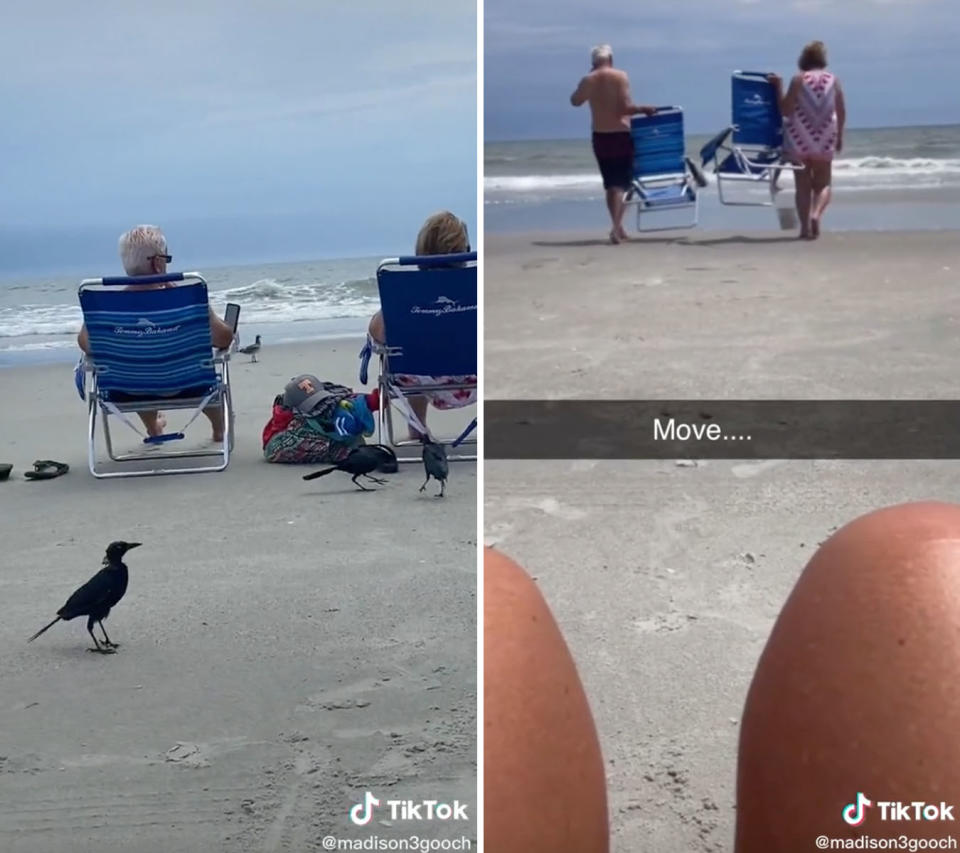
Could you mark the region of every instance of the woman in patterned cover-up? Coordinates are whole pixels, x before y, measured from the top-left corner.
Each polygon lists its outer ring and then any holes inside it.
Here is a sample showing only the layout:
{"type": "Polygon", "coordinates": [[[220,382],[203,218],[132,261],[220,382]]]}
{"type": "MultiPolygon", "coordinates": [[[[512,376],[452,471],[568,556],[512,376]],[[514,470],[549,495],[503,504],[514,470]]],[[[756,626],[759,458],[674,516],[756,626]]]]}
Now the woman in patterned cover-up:
{"type": "Polygon", "coordinates": [[[820,232],[820,222],[831,197],[832,161],[835,153],[842,151],[846,115],[843,91],[837,78],[827,70],[826,48],[822,42],[814,41],[804,47],[798,62],[800,72],[793,77],[784,96],[781,77],[772,74],[769,78],[777,90],[785,126],[784,150],[789,159],[804,168],[795,172],[796,190],[796,206],[801,225],[800,238],[816,239],[820,232]]]}

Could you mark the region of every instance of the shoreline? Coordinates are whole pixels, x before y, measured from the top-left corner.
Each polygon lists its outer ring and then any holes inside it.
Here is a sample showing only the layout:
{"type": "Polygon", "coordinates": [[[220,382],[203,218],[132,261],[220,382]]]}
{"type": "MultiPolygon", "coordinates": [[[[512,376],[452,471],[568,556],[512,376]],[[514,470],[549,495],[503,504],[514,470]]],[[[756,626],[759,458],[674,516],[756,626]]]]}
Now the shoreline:
{"type": "MultiPolygon", "coordinates": [[[[358,348],[362,346],[369,318],[356,318],[356,323],[348,323],[343,321],[351,318],[344,318],[333,321],[303,321],[302,325],[312,327],[312,332],[299,335],[284,334],[270,343],[270,330],[288,329],[299,324],[252,324],[245,328],[242,323],[238,329],[242,347],[253,340],[256,334],[262,334],[265,346],[277,347],[301,344],[333,342],[355,339],[360,341],[358,348]],[[324,331],[324,325],[337,325],[335,329],[324,331]],[[347,325],[353,325],[358,330],[348,329],[347,325]]],[[[36,365],[75,364],[80,354],[74,338],[52,345],[42,345],[20,349],[0,347],[0,370],[36,365]]],[[[234,353],[230,363],[247,358],[239,353],[234,353]]],[[[0,338],[0,340],[19,340],[19,338],[0,338]]],[[[21,336],[25,338],[40,336],[21,336]]]]}
{"type": "MultiPolygon", "coordinates": [[[[851,232],[862,233],[882,232],[888,234],[906,231],[960,231],[960,186],[947,192],[836,190],[824,220],[824,227],[833,233],[851,232]]],[[[579,230],[589,228],[610,228],[609,219],[603,199],[599,195],[587,198],[560,197],[543,200],[531,199],[486,201],[484,208],[485,234],[510,234],[530,231],[532,222],[538,231],[579,230]]],[[[705,196],[701,193],[697,227],[673,232],[693,234],[735,230],[746,232],[775,232],[780,230],[776,211],[771,207],[724,207],[712,193],[705,196]]],[[[663,226],[676,223],[684,212],[664,213],[662,220],[650,220],[663,226]]],[[[623,221],[628,233],[636,234],[636,214],[629,209],[623,221]]],[[[790,196],[789,207],[793,208],[793,189],[784,189],[790,196]]]]}
{"type": "MultiPolygon", "coordinates": [[[[749,243],[754,237],[757,242],[782,242],[771,239],[771,231],[776,231],[778,236],[790,236],[794,231],[782,231],[778,228],[765,229],[761,228],[736,229],[732,228],[696,228],[686,231],[654,232],[647,235],[628,230],[630,239],[625,244],[662,243],[667,242],[692,245],[702,241],[697,238],[702,237],[708,240],[730,240],[738,238],[749,243]]],[[[580,227],[550,230],[539,227],[505,233],[498,233],[486,243],[485,250],[489,260],[497,260],[505,254],[514,251],[522,244],[537,245],[548,240],[566,239],[570,246],[576,246],[579,241],[589,241],[596,237],[596,229],[580,227]]],[[[960,228],[945,228],[937,230],[922,228],[900,228],[895,231],[896,236],[910,239],[932,234],[960,231],[960,228]]],[[[824,237],[837,236],[848,236],[856,240],[869,239],[872,232],[856,229],[836,229],[824,230],[824,237]]],[[[887,241],[890,233],[884,232],[883,240],[887,241]]]]}

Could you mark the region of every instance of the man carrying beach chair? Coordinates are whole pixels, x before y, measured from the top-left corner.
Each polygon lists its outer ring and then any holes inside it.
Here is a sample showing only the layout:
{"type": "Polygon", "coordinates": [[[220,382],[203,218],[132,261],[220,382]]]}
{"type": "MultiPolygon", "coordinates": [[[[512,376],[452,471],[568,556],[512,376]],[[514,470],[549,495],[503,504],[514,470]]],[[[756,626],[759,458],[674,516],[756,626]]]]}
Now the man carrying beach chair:
{"type": "Polygon", "coordinates": [[[592,70],[583,78],[569,100],[575,108],[589,101],[592,121],[592,145],[601,175],[612,225],[609,237],[612,244],[618,244],[629,237],[622,224],[625,210],[624,195],[633,185],[634,147],[629,118],[638,114],[651,115],[656,113],[656,107],[635,105],[631,100],[628,77],[625,72],[614,68],[612,50],[608,44],[593,47],[591,54],[592,70]]]}
{"type": "Polygon", "coordinates": [[[682,107],[662,106],[651,115],[635,116],[631,121],[631,131],[635,153],[632,169],[633,182],[624,199],[626,205],[637,207],[637,231],[659,231],[694,228],[698,221],[699,200],[698,189],[706,186],[706,180],[697,165],[686,156],[683,114],[682,107]],[[656,216],[658,225],[649,224],[656,216]]]}

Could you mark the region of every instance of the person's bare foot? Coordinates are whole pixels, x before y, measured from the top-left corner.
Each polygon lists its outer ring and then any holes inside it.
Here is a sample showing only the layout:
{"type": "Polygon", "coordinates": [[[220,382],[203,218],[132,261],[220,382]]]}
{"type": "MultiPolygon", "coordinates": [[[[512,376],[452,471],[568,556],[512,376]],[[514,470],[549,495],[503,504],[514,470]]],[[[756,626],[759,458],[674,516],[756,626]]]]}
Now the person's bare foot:
{"type": "Polygon", "coordinates": [[[623,242],[629,240],[629,236],[626,230],[621,226],[618,231],[618,235],[623,242]]]}
{"type": "Polygon", "coordinates": [[[620,244],[621,240],[620,236],[615,230],[611,230],[609,237],[611,244],[615,245],[620,244]]]}
{"type": "Polygon", "coordinates": [[[820,235],[820,225],[818,217],[812,217],[810,223],[810,229],[811,239],[817,239],[820,235]]]}
{"type": "Polygon", "coordinates": [[[154,437],[162,435],[167,423],[166,419],[162,413],[158,413],[151,423],[144,423],[149,436],[154,437]]]}

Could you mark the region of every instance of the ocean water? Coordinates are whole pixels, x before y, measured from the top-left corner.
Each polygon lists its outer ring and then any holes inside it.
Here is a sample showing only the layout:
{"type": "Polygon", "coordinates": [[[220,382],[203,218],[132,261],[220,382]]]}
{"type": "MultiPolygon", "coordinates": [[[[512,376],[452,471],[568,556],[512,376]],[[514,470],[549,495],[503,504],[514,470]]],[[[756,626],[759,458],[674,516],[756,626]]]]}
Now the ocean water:
{"type": "MultiPolygon", "coordinates": [[[[826,228],[886,230],[960,228],[960,125],[846,130],[844,150],[833,163],[833,201],[825,219],[826,228]]],[[[504,142],[489,142],[485,145],[484,202],[485,228],[493,232],[587,227],[607,224],[603,192],[587,132],[582,139],[504,142]]],[[[710,186],[701,191],[700,225],[709,228],[779,228],[775,210],[725,207],[719,204],[712,175],[706,172],[710,186]]],[[[699,151],[710,135],[687,135],[687,154],[699,163],[699,151]]],[[[785,175],[781,186],[791,190],[791,179],[785,175]]]]}
{"type": "MultiPolygon", "coordinates": [[[[381,258],[360,258],[203,269],[197,270],[206,278],[213,307],[221,317],[228,301],[241,305],[238,333],[242,346],[261,334],[265,347],[275,343],[363,334],[371,315],[379,308],[375,271],[381,258]]],[[[76,291],[83,276],[34,278],[20,277],[0,279],[0,366],[31,362],[71,361],[77,357],[76,336],[83,322],[76,291]]],[[[119,274],[114,270],[105,270],[103,274],[119,274]]]]}

